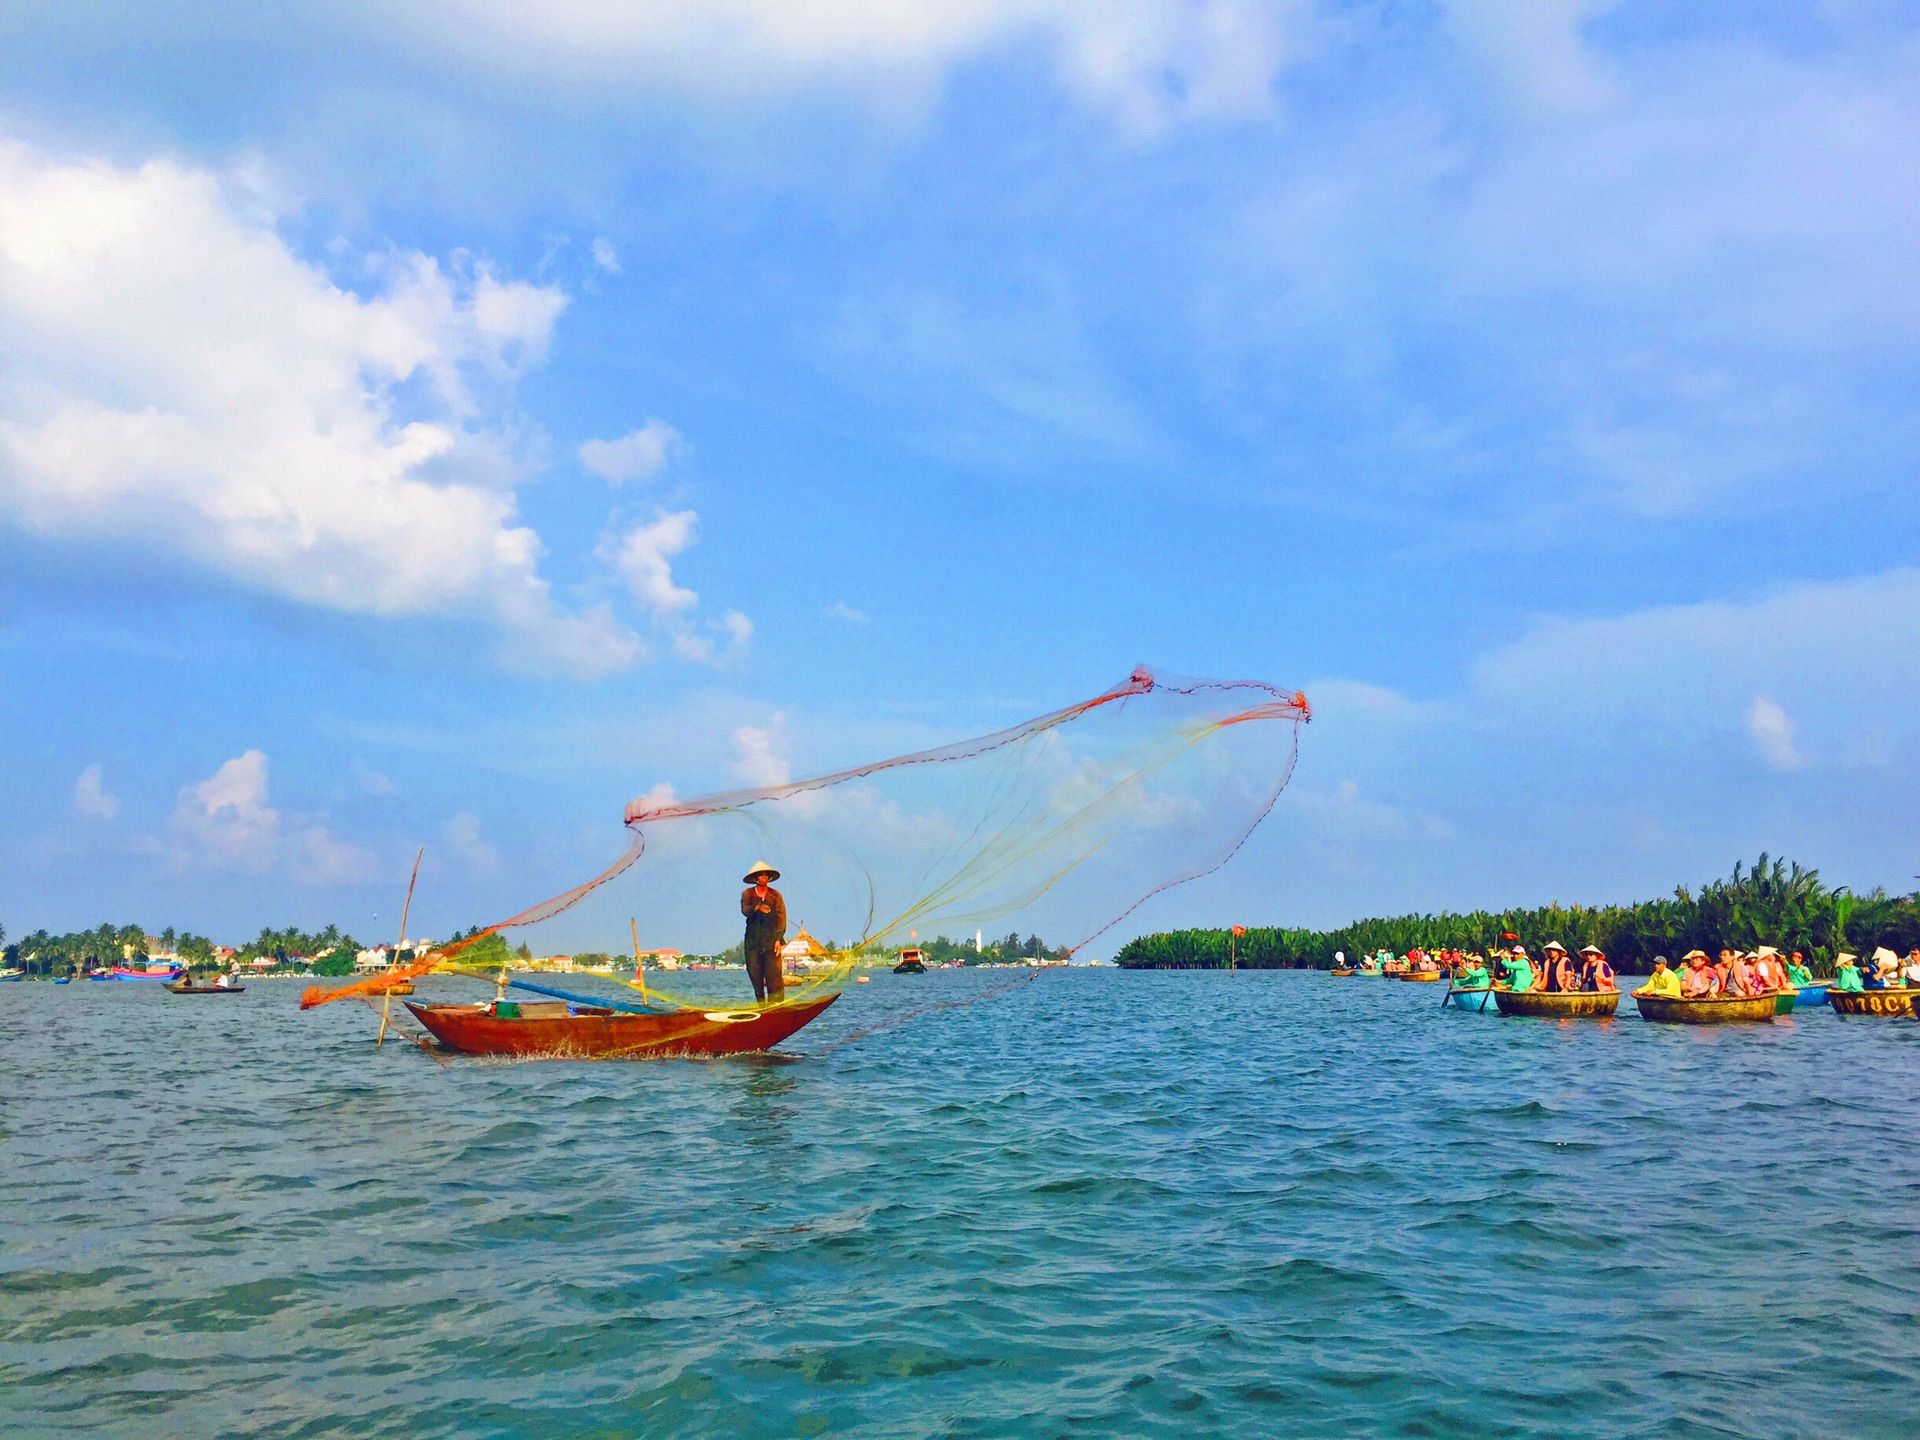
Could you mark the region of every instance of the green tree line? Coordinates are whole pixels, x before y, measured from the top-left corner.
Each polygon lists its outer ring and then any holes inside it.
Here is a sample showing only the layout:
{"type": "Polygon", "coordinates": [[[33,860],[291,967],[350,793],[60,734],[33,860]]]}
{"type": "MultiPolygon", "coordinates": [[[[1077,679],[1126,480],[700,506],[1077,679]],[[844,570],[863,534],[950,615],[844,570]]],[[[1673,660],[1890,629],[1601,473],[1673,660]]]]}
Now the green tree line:
{"type": "MultiPolygon", "coordinates": [[[[1893,897],[1880,888],[1863,894],[1821,883],[1818,872],[1763,854],[1751,869],[1737,863],[1730,878],[1713,881],[1695,891],[1682,886],[1669,897],[1631,905],[1562,906],[1364,919],[1332,931],[1251,926],[1235,943],[1238,965],[1250,968],[1331,968],[1338,951],[1351,961],[1382,948],[1401,956],[1414,947],[1489,952],[1509,933],[1533,950],[1556,938],[1570,948],[1595,943],[1624,974],[1649,973],[1656,955],[1674,959],[1695,947],[1715,955],[1723,946],[1749,950],[1761,944],[1805,952],[1816,974],[1830,974],[1835,955],[1842,950],[1864,955],[1881,944],[1902,954],[1920,944],[1920,893],[1893,897]]],[[[1120,950],[1114,963],[1131,968],[1225,968],[1229,962],[1229,930],[1185,930],[1137,937],[1120,950]]]]}
{"type": "MultiPolygon", "coordinates": [[[[41,929],[4,948],[5,963],[37,976],[75,975],[116,966],[144,966],[151,949],[177,955],[190,969],[203,970],[217,966],[214,943],[207,937],[169,927],[155,934],[138,925],[101,924],[90,930],[56,934],[41,929]]],[[[301,969],[310,961],[316,974],[350,974],[359,943],[330,923],[323,931],[308,933],[293,927],[282,929],[263,928],[258,937],[235,951],[242,962],[262,955],[286,964],[299,956],[301,969]]]]}

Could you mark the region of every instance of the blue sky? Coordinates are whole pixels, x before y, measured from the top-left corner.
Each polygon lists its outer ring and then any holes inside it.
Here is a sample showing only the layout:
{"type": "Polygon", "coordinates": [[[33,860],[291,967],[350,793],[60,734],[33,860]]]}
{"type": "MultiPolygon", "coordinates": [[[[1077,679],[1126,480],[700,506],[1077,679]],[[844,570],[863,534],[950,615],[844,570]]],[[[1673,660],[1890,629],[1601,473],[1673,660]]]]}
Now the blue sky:
{"type": "MultiPolygon", "coordinates": [[[[447,0],[408,7],[7,5],[0,20],[0,914],[10,933],[117,918],[243,937],[263,924],[341,922],[367,939],[390,929],[415,846],[427,845],[417,930],[481,923],[575,883],[620,849],[623,802],[663,782],[682,794],[819,770],[997,727],[1101,690],[1139,663],[1304,687],[1317,708],[1283,807],[1227,876],[1159,904],[1146,921],[1336,922],[1360,913],[1648,896],[1783,851],[1857,887],[1911,888],[1920,864],[1920,519],[1914,462],[1920,434],[1920,9],[1910,5],[1080,3],[1076,0],[546,5],[447,0]]],[[[723,939],[693,916],[660,944],[723,939]]],[[[613,944],[584,921],[555,945],[613,944]]]]}

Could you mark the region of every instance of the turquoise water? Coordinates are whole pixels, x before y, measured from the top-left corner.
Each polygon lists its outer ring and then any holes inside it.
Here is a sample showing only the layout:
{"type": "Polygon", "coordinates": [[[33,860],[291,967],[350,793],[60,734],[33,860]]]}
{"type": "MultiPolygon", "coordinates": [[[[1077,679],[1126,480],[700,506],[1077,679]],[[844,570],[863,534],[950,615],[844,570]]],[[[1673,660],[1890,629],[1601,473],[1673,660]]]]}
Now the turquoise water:
{"type": "Polygon", "coordinates": [[[1769,1026],[1697,1031],[1638,1022],[1562,1025],[1440,1012],[1434,988],[1291,973],[1133,974],[1048,972],[1022,990],[833,1044],[888,1018],[1005,983],[1006,973],[876,977],[789,1043],[795,1058],[637,1064],[438,1062],[405,1044],[374,1050],[368,1010],[349,1003],[299,1015],[294,983],[257,982],[240,999],[184,1000],[143,985],[0,986],[7,1033],[0,1064],[0,1434],[11,1436],[1666,1436],[1913,1436],[1920,1431],[1920,1024],[1808,1014],[1769,1026]]]}

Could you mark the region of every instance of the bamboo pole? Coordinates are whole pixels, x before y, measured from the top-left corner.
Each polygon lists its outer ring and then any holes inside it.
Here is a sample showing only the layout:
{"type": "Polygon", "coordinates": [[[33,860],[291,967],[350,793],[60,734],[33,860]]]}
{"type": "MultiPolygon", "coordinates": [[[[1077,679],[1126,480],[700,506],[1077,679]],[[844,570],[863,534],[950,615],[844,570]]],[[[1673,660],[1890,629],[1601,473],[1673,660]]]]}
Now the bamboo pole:
{"type": "Polygon", "coordinates": [[[636,982],[644,1004],[648,1002],[644,977],[644,969],[641,959],[637,934],[637,919],[630,917],[630,924],[634,954],[636,962],[636,982]]]}
{"type": "MultiPolygon", "coordinates": [[[[418,872],[424,852],[424,845],[417,852],[403,909],[399,939],[395,949],[395,957],[404,946],[411,900],[417,881],[418,872]]],[[[377,1049],[382,1045],[389,1026],[392,991],[390,986],[383,994],[382,1021],[376,1044],[377,1049]]]]}

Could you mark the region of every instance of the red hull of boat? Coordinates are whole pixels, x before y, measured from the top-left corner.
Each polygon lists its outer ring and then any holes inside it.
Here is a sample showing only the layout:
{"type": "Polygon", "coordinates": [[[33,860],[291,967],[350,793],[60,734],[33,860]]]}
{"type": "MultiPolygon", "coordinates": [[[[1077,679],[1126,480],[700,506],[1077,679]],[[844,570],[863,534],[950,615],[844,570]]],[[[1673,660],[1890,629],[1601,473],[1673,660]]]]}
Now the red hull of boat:
{"type": "Polygon", "coordinates": [[[405,1003],[422,1025],[446,1048],[464,1054],[527,1057],[640,1059],[726,1055],[767,1050],[791,1036],[821,1014],[839,996],[835,995],[759,1011],[691,1010],[660,1015],[610,1014],[536,1018],[499,1018],[480,1007],[405,1003]]]}

